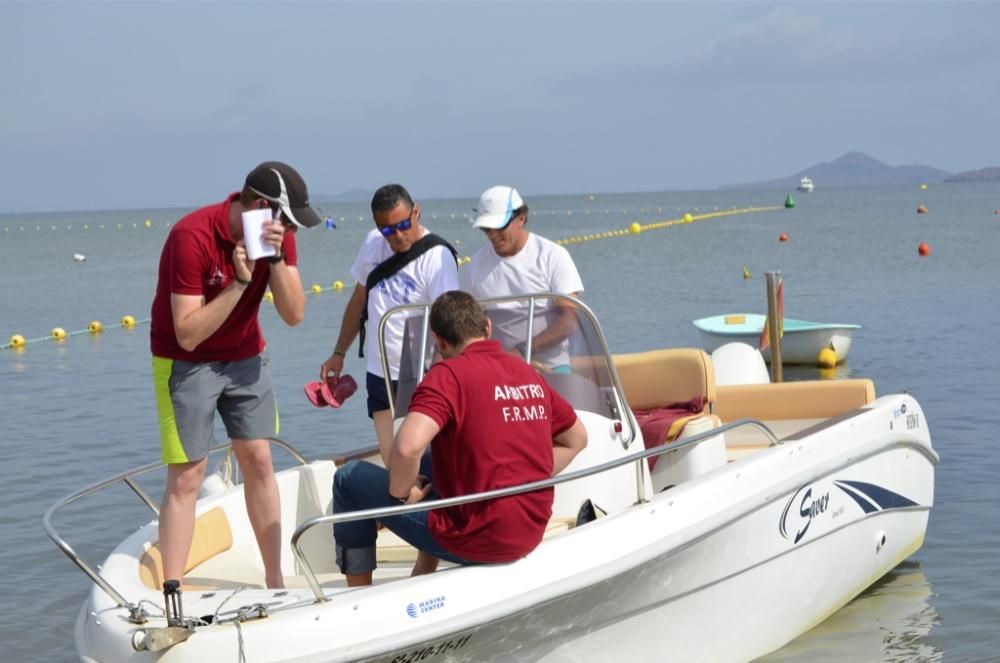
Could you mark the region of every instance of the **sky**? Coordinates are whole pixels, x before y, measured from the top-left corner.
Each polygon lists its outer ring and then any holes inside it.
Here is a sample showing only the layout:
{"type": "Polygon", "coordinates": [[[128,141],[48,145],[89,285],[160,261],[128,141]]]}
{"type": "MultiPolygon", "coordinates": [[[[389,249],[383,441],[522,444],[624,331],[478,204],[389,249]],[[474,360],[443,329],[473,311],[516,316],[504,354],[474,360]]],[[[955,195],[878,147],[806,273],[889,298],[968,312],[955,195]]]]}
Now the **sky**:
{"type": "Polygon", "coordinates": [[[996,2],[199,2],[0,2],[0,212],[171,207],[211,203],[240,188],[246,173],[263,160],[286,160],[304,176],[314,199],[401,182],[418,198],[475,196],[493,183],[512,184],[526,195],[713,189],[721,185],[782,177],[857,149],[891,165],[920,163],[953,172],[1000,165],[1000,3],[996,2]]]}

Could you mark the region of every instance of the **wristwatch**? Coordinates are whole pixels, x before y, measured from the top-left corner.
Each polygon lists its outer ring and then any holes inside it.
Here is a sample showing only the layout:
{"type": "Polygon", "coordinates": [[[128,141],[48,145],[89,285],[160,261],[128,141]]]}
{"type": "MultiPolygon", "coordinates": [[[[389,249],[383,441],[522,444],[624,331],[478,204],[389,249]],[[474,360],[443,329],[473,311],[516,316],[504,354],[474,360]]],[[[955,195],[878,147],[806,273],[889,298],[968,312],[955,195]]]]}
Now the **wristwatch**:
{"type": "Polygon", "coordinates": [[[272,264],[276,264],[284,260],[284,256],[283,251],[275,256],[268,257],[268,261],[272,264]]]}
{"type": "Polygon", "coordinates": [[[403,497],[398,497],[393,495],[387,491],[389,498],[395,502],[401,505],[407,502],[409,496],[403,497]]]}

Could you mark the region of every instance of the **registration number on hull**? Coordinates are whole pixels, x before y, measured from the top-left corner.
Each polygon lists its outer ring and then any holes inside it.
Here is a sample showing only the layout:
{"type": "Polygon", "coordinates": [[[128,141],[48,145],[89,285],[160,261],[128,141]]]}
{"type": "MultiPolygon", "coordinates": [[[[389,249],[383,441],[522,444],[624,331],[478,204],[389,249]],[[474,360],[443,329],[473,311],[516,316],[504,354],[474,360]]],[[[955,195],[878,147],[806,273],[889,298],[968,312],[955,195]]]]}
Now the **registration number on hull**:
{"type": "Polygon", "coordinates": [[[428,645],[397,655],[391,659],[391,663],[415,663],[418,661],[424,661],[443,654],[463,648],[470,640],[472,633],[459,638],[453,638],[440,642],[428,645]]]}

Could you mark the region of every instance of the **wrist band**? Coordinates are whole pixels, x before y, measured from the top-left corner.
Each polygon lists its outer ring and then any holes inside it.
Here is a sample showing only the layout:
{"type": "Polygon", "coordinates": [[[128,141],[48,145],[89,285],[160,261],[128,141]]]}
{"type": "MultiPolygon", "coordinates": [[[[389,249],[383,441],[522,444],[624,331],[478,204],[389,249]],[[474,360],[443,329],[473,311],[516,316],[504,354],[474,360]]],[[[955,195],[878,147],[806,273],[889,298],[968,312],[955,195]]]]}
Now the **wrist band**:
{"type": "Polygon", "coordinates": [[[393,495],[387,491],[389,498],[399,504],[405,504],[407,501],[409,496],[401,498],[393,495]]]}
{"type": "Polygon", "coordinates": [[[250,285],[252,281],[248,280],[245,280],[240,277],[239,276],[234,274],[234,280],[241,285],[245,287],[250,285]]]}
{"type": "Polygon", "coordinates": [[[333,353],[334,355],[342,357],[346,357],[346,353],[336,349],[334,349],[333,353]]]}
{"type": "Polygon", "coordinates": [[[283,251],[275,256],[268,257],[269,263],[274,264],[284,261],[284,256],[283,251]]]}

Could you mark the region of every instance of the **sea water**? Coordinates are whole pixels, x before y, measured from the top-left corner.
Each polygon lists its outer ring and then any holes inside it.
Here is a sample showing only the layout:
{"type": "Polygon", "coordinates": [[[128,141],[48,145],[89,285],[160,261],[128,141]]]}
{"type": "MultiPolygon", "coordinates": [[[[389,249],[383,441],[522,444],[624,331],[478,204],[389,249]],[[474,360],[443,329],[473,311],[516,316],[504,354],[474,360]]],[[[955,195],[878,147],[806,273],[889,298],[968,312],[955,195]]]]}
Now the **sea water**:
{"type": "MultiPolygon", "coordinates": [[[[614,352],[699,344],[692,320],[715,314],[765,311],[765,271],[781,271],[786,315],[799,319],[859,324],[847,363],[824,377],[872,377],[879,393],[907,390],[922,404],[941,461],[936,472],[936,497],[925,544],[912,557],[830,619],[764,660],[881,661],[993,660],[1000,649],[1000,530],[996,513],[1000,469],[995,443],[1000,426],[1000,363],[997,350],[1000,224],[1000,185],[960,184],[828,190],[820,181],[814,194],[794,193],[795,209],[782,208],[787,191],[705,191],[539,197],[523,191],[531,209],[528,228],[552,239],[577,238],[569,247],[585,284],[584,300],[595,310],[614,352]],[[610,238],[585,239],[599,233],[714,211],[778,205],[774,211],[739,214],[610,238]],[[921,241],[931,247],[929,257],[917,255],[921,241]]],[[[31,341],[22,349],[0,349],[2,466],[0,636],[4,660],[71,660],[73,623],[91,583],[44,535],[41,516],[54,501],[89,483],[158,459],[158,435],[151,380],[147,323],[161,245],[170,227],[187,209],[0,215],[0,344],[16,333],[31,341]],[[63,342],[41,341],[57,326],[71,335],[63,342]],[[99,335],[82,333],[94,319],[105,327],[99,335]],[[132,330],[119,326],[124,315],[139,321],[132,330]]],[[[371,222],[366,203],[320,204],[337,228],[323,226],[300,233],[300,267],[308,303],[305,323],[288,329],[266,302],[261,314],[281,412],[281,435],[310,457],[328,456],[374,442],[362,394],[337,410],[313,408],[302,391],[331,351],[354,282],[348,270],[371,222]],[[329,288],[338,279],[347,286],[339,292],[329,288]]],[[[55,518],[55,525],[80,555],[94,564],[152,515],[128,489],[120,486],[77,503],[55,518]]],[[[454,244],[460,256],[472,255],[486,240],[466,219],[476,199],[422,201],[424,224],[454,244]]],[[[360,379],[365,367],[354,346],[344,369],[360,379]]],[[[816,368],[786,368],[786,379],[822,377],[816,368]]],[[[161,473],[140,482],[158,500],[163,480],[161,473]]],[[[275,450],[279,468],[293,462],[275,450]]]]}

